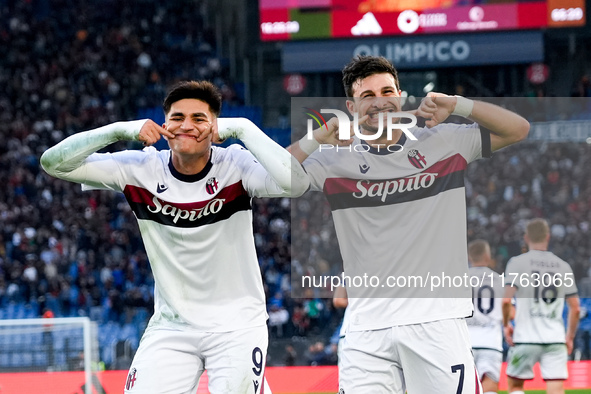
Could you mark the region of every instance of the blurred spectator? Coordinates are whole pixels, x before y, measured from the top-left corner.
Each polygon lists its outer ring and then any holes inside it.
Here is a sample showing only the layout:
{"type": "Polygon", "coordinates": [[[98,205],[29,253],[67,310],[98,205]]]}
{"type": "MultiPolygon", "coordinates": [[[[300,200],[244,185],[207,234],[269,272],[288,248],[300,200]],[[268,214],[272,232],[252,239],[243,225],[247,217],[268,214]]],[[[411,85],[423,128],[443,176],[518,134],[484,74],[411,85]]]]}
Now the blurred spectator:
{"type": "Polygon", "coordinates": [[[269,317],[268,323],[271,337],[275,337],[279,338],[283,337],[285,324],[289,321],[289,314],[287,310],[281,306],[273,304],[270,309],[268,313],[269,317]]]}
{"type": "Polygon", "coordinates": [[[583,75],[585,76],[582,76],[572,93],[573,98],[574,97],[591,97],[591,82],[588,75],[583,75]]]}
{"type": "Polygon", "coordinates": [[[296,364],[297,357],[297,353],[295,349],[292,345],[287,345],[285,348],[285,353],[284,360],[285,366],[295,366],[296,364]]]}
{"type": "Polygon", "coordinates": [[[333,360],[332,354],[336,354],[336,350],[333,351],[332,347],[327,349],[323,343],[318,341],[309,346],[305,354],[306,363],[311,366],[332,365],[336,365],[336,360],[337,359],[333,360]]]}
{"type": "Polygon", "coordinates": [[[302,306],[296,306],[292,314],[292,321],[295,331],[295,335],[303,336],[307,335],[309,328],[310,324],[310,320],[304,310],[302,306]]]}

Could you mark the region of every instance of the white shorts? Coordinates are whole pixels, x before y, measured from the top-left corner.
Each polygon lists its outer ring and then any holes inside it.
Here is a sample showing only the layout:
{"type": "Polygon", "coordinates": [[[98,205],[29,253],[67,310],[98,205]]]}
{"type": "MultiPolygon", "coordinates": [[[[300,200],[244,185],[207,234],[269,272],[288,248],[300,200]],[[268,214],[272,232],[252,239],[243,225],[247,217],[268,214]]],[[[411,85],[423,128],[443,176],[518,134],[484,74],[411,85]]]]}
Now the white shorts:
{"type": "Polygon", "coordinates": [[[568,376],[567,362],[568,358],[567,349],[565,344],[517,344],[510,348],[507,361],[507,376],[522,380],[530,380],[534,378],[533,366],[539,361],[543,380],[566,380],[568,376]]]}
{"type": "Polygon", "coordinates": [[[474,393],[478,389],[482,392],[474,364],[467,326],[464,319],[448,319],[434,322],[393,327],[379,330],[363,331],[349,331],[343,340],[341,367],[339,373],[339,387],[346,394],[404,394],[407,389],[409,393],[474,393]]]}
{"type": "Polygon", "coordinates": [[[221,333],[206,333],[187,330],[176,330],[168,328],[153,328],[145,332],[131,366],[125,384],[125,393],[134,394],[158,394],[162,393],[187,394],[195,394],[200,376],[207,369],[209,381],[209,390],[211,394],[267,394],[264,383],[265,365],[268,341],[268,334],[266,325],[253,328],[221,333]]]}
{"type": "Polygon", "coordinates": [[[502,363],[503,353],[499,351],[491,349],[473,349],[474,357],[477,371],[480,379],[485,375],[497,383],[499,382],[502,363]]]}

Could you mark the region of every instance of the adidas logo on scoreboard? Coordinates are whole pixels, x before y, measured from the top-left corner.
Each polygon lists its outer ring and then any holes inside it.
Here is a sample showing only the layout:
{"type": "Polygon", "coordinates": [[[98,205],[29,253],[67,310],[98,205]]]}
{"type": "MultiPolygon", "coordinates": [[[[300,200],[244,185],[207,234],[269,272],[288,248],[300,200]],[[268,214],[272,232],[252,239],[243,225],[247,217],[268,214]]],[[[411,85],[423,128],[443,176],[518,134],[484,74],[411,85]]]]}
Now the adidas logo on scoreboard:
{"type": "Polygon", "coordinates": [[[356,36],[369,35],[380,35],[383,31],[380,25],[372,12],[368,12],[358,21],[356,25],[351,28],[351,33],[356,36]]]}

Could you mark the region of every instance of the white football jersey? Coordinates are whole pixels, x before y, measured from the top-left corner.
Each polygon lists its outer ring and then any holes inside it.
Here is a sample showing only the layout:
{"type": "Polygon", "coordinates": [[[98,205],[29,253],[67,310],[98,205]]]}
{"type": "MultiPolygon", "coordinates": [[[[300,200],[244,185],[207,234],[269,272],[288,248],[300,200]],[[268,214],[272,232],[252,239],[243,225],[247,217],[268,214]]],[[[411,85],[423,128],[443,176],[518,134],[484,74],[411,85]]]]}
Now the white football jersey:
{"type": "Polygon", "coordinates": [[[345,275],[353,278],[376,277],[381,283],[368,286],[348,286],[350,316],[349,331],[368,330],[454,318],[462,318],[472,315],[471,291],[469,287],[448,286],[431,289],[434,276],[461,276],[467,273],[466,216],[464,173],[468,163],[490,154],[490,138],[488,132],[479,129],[478,125],[441,124],[432,128],[415,128],[409,129],[418,140],[402,137],[399,143],[404,149],[399,152],[390,152],[386,149],[373,148],[356,138],[349,149],[318,149],[303,164],[310,177],[312,189],[324,192],[330,205],[344,265],[345,275]]]}
{"type": "Polygon", "coordinates": [[[512,285],[518,288],[515,298],[516,315],[514,321],[515,325],[513,339],[515,343],[542,343],[546,344],[565,343],[565,328],[563,316],[565,297],[576,295],[577,291],[573,273],[569,264],[549,251],[531,250],[526,253],[512,258],[508,262],[505,273],[505,281],[506,287],[512,285]],[[542,283],[535,283],[537,278],[542,283]]]}
{"type": "Polygon", "coordinates": [[[188,176],[179,173],[171,163],[169,150],[158,151],[151,147],[138,151],[125,151],[108,154],[93,154],[86,159],[84,166],[92,176],[86,177],[85,188],[104,188],[123,192],[137,219],[155,280],[155,312],[149,325],[165,325],[188,326],[200,331],[224,332],[264,325],[267,319],[264,291],[254,243],[252,224],[251,197],[268,195],[265,184],[268,174],[250,152],[236,144],[227,148],[213,147],[210,161],[200,173],[188,176]]]}
{"type": "Polygon", "coordinates": [[[490,349],[502,351],[503,336],[502,329],[502,302],[505,289],[501,276],[491,269],[487,267],[470,267],[469,274],[471,278],[472,290],[472,297],[474,308],[474,315],[470,318],[466,319],[471,339],[472,347],[476,349],[490,349]]]}

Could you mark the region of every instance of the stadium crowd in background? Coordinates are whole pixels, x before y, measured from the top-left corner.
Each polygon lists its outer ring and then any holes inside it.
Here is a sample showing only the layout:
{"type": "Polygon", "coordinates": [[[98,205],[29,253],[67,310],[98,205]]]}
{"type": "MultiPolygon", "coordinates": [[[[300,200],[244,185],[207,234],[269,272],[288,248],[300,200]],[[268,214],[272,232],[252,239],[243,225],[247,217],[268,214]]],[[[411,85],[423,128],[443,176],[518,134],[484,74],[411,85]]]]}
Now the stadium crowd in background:
{"type": "MultiPolygon", "coordinates": [[[[583,143],[542,143],[526,142],[517,147],[510,147],[495,154],[494,159],[483,165],[477,165],[467,170],[468,227],[470,239],[481,238],[489,240],[500,268],[504,267],[510,258],[521,253],[524,246],[523,240],[520,236],[528,220],[537,217],[546,217],[550,221],[552,238],[549,246],[553,252],[570,263],[577,279],[586,278],[591,264],[591,243],[589,235],[591,228],[591,182],[585,171],[591,164],[591,145],[583,143]]],[[[583,297],[589,297],[591,293],[586,293],[582,290],[583,297]]]]}

